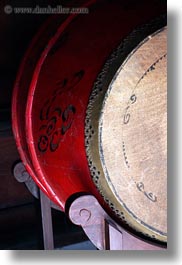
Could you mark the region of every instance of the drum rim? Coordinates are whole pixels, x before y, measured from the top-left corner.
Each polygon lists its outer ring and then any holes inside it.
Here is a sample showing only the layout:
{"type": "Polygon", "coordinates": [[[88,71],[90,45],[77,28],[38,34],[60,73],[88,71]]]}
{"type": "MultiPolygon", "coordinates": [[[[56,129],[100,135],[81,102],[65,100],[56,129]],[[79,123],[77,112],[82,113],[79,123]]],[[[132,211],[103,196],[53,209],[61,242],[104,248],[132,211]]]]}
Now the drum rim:
{"type": "MultiPolygon", "coordinates": [[[[50,198],[64,210],[65,208],[65,204],[66,202],[61,201],[56,194],[49,184],[49,180],[46,179],[42,170],[41,167],[40,163],[37,157],[37,154],[34,143],[34,137],[32,129],[32,113],[34,97],[34,93],[36,88],[37,81],[39,77],[39,74],[46,58],[49,52],[54,45],[58,39],[64,32],[73,20],[81,14],[74,13],[69,15],[57,29],[56,33],[51,37],[46,46],[43,52],[42,52],[34,70],[33,76],[29,88],[26,110],[26,135],[28,143],[28,146],[31,158],[33,158],[32,161],[35,171],[39,177],[42,183],[45,187],[48,192],[50,198]]],[[[87,7],[91,6],[96,3],[96,0],[90,0],[85,3],[82,7],[87,7]]]]}
{"type": "MultiPolygon", "coordinates": [[[[20,102],[19,98],[21,97],[21,85],[20,87],[22,77],[23,77],[25,71],[26,71],[25,67],[29,57],[30,57],[31,53],[34,49],[35,43],[36,45],[37,40],[39,40],[41,35],[46,31],[47,26],[50,22],[51,19],[48,19],[42,26],[39,30],[38,32],[33,38],[30,44],[30,45],[26,51],[21,62],[14,84],[12,96],[12,113],[11,117],[12,121],[12,127],[13,133],[18,151],[21,159],[28,172],[38,186],[44,191],[47,196],[49,194],[48,193],[46,189],[42,184],[41,182],[36,176],[35,170],[32,163],[31,158],[28,154],[24,152],[24,147],[22,144],[22,140],[21,136],[22,126],[20,126],[20,120],[17,114],[17,110],[19,102],[20,102]]],[[[33,67],[32,70],[32,74],[33,76],[34,69],[33,67]]],[[[26,141],[26,146],[28,151],[28,145],[26,141]]],[[[27,88],[29,88],[29,85],[27,85],[27,88]]],[[[27,95],[28,97],[28,93],[27,91],[27,95]]],[[[25,126],[25,122],[24,120],[24,124],[25,126]]]]}

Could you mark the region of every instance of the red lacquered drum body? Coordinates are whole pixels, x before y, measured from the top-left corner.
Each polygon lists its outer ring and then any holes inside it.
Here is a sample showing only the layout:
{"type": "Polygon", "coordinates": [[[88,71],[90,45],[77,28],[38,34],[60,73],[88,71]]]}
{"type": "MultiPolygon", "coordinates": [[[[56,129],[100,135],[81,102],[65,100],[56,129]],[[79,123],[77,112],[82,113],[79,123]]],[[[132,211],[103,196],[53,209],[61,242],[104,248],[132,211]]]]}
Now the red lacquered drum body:
{"type": "Polygon", "coordinates": [[[70,197],[77,193],[85,192],[95,195],[99,201],[108,212],[122,224],[126,217],[128,226],[137,232],[161,242],[166,242],[166,232],[154,229],[140,220],[129,221],[133,218],[125,208],[122,212],[124,205],[118,206],[114,194],[109,198],[103,194],[103,189],[100,185],[99,178],[104,178],[105,171],[94,166],[94,156],[97,160],[97,148],[92,148],[99,145],[99,133],[98,126],[103,99],[116,72],[130,53],[148,37],[164,27],[166,23],[165,15],[166,7],[162,1],[80,1],[80,7],[85,7],[85,14],[75,14],[53,16],[40,31],[33,41],[23,61],[16,81],[13,98],[13,130],[21,157],[28,171],[42,190],[58,205],[65,211],[65,204],[70,197]],[[92,102],[101,108],[94,107],[97,111],[91,110],[92,102]],[[99,94],[100,101],[95,100],[99,94]],[[94,138],[94,143],[90,140],[94,138]]]}

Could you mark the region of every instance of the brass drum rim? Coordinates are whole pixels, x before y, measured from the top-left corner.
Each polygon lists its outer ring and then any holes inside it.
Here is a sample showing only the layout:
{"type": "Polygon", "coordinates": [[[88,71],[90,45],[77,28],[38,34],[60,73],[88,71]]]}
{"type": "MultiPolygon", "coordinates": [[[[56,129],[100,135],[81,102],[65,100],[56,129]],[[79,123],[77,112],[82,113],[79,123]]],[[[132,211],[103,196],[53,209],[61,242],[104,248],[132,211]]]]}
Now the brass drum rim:
{"type": "MultiPolygon", "coordinates": [[[[85,123],[85,143],[88,161],[89,166],[92,178],[95,184],[101,195],[114,213],[122,222],[127,224],[131,228],[139,234],[150,239],[159,241],[163,243],[167,243],[167,234],[162,232],[149,227],[144,223],[140,220],[136,220],[128,210],[119,203],[116,199],[110,198],[110,194],[111,190],[105,178],[103,170],[103,165],[101,161],[99,147],[100,140],[99,129],[100,122],[102,115],[102,111],[106,95],[109,88],[117,73],[121,67],[134,51],[147,40],[148,36],[154,35],[158,33],[163,30],[165,26],[165,22],[160,23],[165,20],[163,16],[162,18],[156,19],[156,25],[153,20],[150,24],[155,24],[154,28],[152,33],[146,32],[146,36],[141,40],[133,47],[129,47],[131,49],[122,61],[117,59],[122,56],[121,55],[123,51],[128,44],[130,45],[130,40],[134,38],[141,30],[140,28],[134,31],[122,42],[109,59],[106,63],[93,88],[88,105],[86,118],[85,123]],[[102,82],[106,76],[108,69],[112,67],[113,71],[108,78],[110,78],[110,82],[104,87],[102,82]]],[[[143,32],[150,25],[146,25],[142,27],[143,32]]]]}

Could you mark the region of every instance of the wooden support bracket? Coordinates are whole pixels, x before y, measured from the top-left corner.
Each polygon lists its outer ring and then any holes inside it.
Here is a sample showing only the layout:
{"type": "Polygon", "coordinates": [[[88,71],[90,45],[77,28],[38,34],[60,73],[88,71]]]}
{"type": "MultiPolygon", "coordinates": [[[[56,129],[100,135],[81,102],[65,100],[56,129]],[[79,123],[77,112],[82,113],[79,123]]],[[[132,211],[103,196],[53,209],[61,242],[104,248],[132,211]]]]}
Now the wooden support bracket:
{"type": "Polygon", "coordinates": [[[91,195],[85,195],[81,196],[73,201],[69,209],[69,217],[73,223],[82,226],[83,229],[88,237],[95,246],[100,250],[164,250],[166,249],[146,242],[130,234],[110,218],[100,205],[95,197],[91,195]]]}

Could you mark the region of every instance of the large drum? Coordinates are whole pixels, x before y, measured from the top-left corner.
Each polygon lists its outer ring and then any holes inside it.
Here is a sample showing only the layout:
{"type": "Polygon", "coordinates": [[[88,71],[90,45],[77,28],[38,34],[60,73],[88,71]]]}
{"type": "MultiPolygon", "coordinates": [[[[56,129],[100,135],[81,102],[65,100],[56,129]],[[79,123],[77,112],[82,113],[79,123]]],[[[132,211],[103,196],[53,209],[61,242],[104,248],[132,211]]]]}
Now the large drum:
{"type": "Polygon", "coordinates": [[[80,9],[69,14],[51,16],[33,40],[22,62],[14,87],[12,110],[13,131],[21,158],[27,170],[37,184],[62,210],[66,211],[66,204],[69,199],[77,194],[86,193],[93,194],[98,200],[106,211],[120,224],[125,226],[136,234],[146,238],[152,242],[156,241],[162,244],[167,242],[167,158],[166,136],[167,132],[166,109],[167,100],[166,75],[167,54],[166,6],[163,1],[95,1],[76,1],[80,9]]]}

